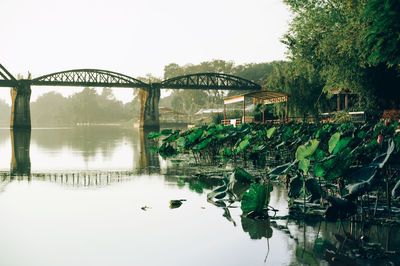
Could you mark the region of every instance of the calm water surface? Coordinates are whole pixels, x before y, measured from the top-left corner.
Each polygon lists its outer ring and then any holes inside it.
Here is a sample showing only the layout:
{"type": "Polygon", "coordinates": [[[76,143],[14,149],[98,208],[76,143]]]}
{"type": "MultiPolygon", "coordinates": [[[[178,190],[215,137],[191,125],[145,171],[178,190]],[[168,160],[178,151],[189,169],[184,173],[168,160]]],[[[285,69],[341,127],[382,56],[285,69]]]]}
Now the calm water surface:
{"type": "MultiPolygon", "coordinates": [[[[144,132],[134,129],[123,129],[115,127],[83,127],[58,129],[32,129],[31,134],[12,132],[8,129],[0,129],[0,265],[158,265],[273,265],[328,264],[321,259],[324,248],[335,245],[332,236],[340,231],[337,225],[321,223],[298,225],[293,222],[279,221],[272,223],[272,238],[264,238],[269,226],[267,222],[242,218],[240,208],[229,208],[229,213],[207,202],[206,194],[211,190],[183,180],[200,170],[183,162],[175,163],[164,160],[156,154],[151,153],[144,132]],[[170,210],[168,202],[173,199],[187,199],[180,208],[170,210]]],[[[270,204],[279,210],[279,215],[287,214],[287,191],[281,187],[275,187],[270,204]]],[[[380,231],[379,241],[385,244],[392,231],[380,231]]],[[[396,239],[387,243],[389,249],[399,244],[396,239]]]]}

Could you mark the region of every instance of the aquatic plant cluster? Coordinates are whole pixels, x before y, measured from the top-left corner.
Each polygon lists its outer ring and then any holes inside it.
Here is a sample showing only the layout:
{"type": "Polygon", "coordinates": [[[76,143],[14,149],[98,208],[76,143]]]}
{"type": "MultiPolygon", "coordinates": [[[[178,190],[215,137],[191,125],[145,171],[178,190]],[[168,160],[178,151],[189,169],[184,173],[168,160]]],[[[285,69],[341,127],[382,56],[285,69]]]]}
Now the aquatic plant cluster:
{"type": "Polygon", "coordinates": [[[255,166],[266,170],[262,177],[254,177],[238,166],[232,174],[223,178],[222,184],[208,194],[208,199],[217,205],[226,206],[225,202],[240,201],[244,216],[261,218],[268,216],[268,210],[274,209],[268,206],[271,188],[270,181],[281,179],[287,184],[291,204],[298,198],[311,203],[330,203],[324,213],[326,219],[330,221],[350,217],[360,212],[365,212],[365,206],[370,210],[369,201],[370,197],[376,200],[374,215],[375,216],[379,200],[384,200],[387,217],[391,218],[391,207],[393,200],[400,198],[400,134],[396,132],[399,124],[381,122],[374,124],[368,123],[360,125],[349,123],[338,124],[318,123],[301,123],[292,122],[284,124],[242,124],[236,127],[212,124],[183,131],[167,129],[159,133],[151,132],[148,138],[161,141],[157,151],[164,157],[170,157],[180,153],[192,154],[198,164],[225,163],[242,164],[244,169],[250,161],[255,166]],[[279,166],[269,162],[280,162],[279,166]],[[365,199],[368,204],[361,204],[365,199]]]}

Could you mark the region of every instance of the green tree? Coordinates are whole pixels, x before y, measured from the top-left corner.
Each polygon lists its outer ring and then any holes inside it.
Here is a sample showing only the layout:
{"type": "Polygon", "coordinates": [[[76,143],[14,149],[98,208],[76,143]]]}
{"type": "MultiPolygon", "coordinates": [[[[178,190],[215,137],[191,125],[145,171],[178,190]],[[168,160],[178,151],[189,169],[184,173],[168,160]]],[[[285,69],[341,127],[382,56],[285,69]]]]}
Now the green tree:
{"type": "MultiPolygon", "coordinates": [[[[313,0],[309,1],[299,0],[284,0],[289,6],[294,15],[288,33],[284,36],[283,41],[288,47],[290,59],[298,66],[311,65],[313,71],[320,75],[324,85],[324,91],[328,93],[340,89],[348,89],[360,95],[363,102],[367,102],[365,108],[374,109],[382,109],[398,105],[400,101],[398,90],[400,86],[400,80],[396,76],[394,70],[383,67],[379,65],[369,66],[367,59],[368,54],[364,52],[365,42],[365,30],[369,28],[369,23],[374,17],[366,18],[365,11],[369,1],[365,0],[313,0]],[[385,79],[389,82],[380,82],[385,79]]],[[[376,16],[370,12],[370,16],[376,16]]]]}
{"type": "Polygon", "coordinates": [[[372,65],[387,64],[388,68],[395,67],[400,71],[400,1],[386,0],[369,0],[364,12],[364,19],[368,22],[364,32],[363,31],[365,43],[363,48],[367,58],[368,63],[372,65]]]}
{"type": "Polygon", "coordinates": [[[99,112],[99,107],[96,99],[97,93],[95,89],[86,87],[80,92],[73,95],[69,98],[70,103],[69,106],[73,110],[69,110],[72,112],[74,122],[78,123],[82,123],[97,122],[96,116],[99,112]]]}
{"type": "Polygon", "coordinates": [[[64,125],[72,123],[70,117],[68,114],[68,100],[63,96],[60,93],[52,91],[44,94],[38,97],[36,101],[31,103],[31,120],[33,125],[59,126],[64,125]]]}
{"type": "Polygon", "coordinates": [[[173,97],[171,101],[172,107],[175,111],[182,112],[192,115],[198,111],[200,109],[205,107],[208,99],[208,96],[206,92],[202,90],[176,90],[178,91],[174,91],[174,93],[173,97]]]}
{"type": "MultiPolygon", "coordinates": [[[[317,72],[313,70],[311,65],[301,65],[299,66],[292,62],[281,62],[274,65],[274,70],[269,77],[268,83],[266,84],[267,90],[284,92],[289,94],[289,113],[290,117],[295,117],[302,118],[310,116],[317,117],[319,110],[319,103],[321,99],[323,85],[317,72]]],[[[276,114],[283,118],[286,114],[286,104],[274,104],[276,114]]]]}

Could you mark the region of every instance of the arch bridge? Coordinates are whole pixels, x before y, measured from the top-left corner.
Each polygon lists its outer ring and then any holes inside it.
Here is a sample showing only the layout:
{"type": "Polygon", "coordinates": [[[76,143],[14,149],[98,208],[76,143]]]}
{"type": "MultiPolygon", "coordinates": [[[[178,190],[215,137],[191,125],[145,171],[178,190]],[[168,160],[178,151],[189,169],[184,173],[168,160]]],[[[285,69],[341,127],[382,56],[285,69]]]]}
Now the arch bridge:
{"type": "Polygon", "coordinates": [[[260,90],[261,86],[251,81],[232,75],[217,73],[200,73],[181,76],[165,80],[159,83],[147,83],[129,76],[119,73],[105,70],[93,69],[83,69],[71,70],[53,73],[32,79],[31,78],[18,80],[5,68],[0,63],[0,87],[11,87],[12,106],[10,128],[31,128],[30,109],[30,104],[31,86],[68,86],[91,87],[109,87],[132,88],[139,88],[140,110],[140,127],[159,127],[159,116],[158,105],[160,97],[160,89],[191,89],[214,90],[260,90]]]}

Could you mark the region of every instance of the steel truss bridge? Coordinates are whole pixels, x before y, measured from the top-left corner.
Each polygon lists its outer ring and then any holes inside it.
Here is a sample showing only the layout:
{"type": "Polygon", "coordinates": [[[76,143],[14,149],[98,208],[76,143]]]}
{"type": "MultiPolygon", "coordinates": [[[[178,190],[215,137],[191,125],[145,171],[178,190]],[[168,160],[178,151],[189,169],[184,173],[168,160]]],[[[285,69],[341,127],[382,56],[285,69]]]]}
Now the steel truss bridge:
{"type": "Polygon", "coordinates": [[[129,76],[115,72],[105,70],[93,69],[81,69],[58,72],[42,76],[32,79],[27,79],[17,80],[0,63],[0,87],[17,87],[21,82],[28,83],[32,86],[62,86],[113,87],[142,88],[157,87],[163,89],[191,89],[214,90],[260,90],[261,86],[251,81],[232,75],[217,73],[199,73],[181,76],[165,80],[159,83],[147,83],[129,76]]]}
{"type": "Polygon", "coordinates": [[[108,87],[139,88],[139,96],[141,105],[140,110],[140,127],[159,127],[159,117],[158,104],[160,96],[160,89],[190,89],[213,90],[244,90],[259,91],[261,86],[251,81],[236,76],[220,73],[199,73],[175,77],[158,83],[146,83],[138,79],[119,73],[105,70],[93,69],[85,69],[69,70],[50,74],[31,79],[16,79],[5,67],[0,64],[0,87],[11,87],[12,107],[10,128],[31,128],[30,109],[30,104],[31,86],[67,86],[90,87],[108,87]]]}

